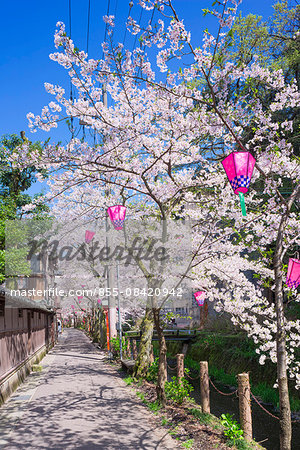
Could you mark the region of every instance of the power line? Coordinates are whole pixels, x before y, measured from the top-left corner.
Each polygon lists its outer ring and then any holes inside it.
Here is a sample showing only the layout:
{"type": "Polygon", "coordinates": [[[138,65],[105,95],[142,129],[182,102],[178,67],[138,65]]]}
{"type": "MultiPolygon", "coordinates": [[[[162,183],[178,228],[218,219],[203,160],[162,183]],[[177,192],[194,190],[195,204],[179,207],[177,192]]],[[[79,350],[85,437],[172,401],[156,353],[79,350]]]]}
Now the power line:
{"type": "MultiPolygon", "coordinates": [[[[152,13],[151,18],[149,23],[150,27],[154,16],[155,9],[154,7],[152,13]]],[[[141,67],[139,67],[138,70],[137,75],[137,79],[141,74],[141,67]]],[[[142,42],[140,42],[140,47],[142,46],[142,42]]]]}
{"type": "MultiPolygon", "coordinates": [[[[106,40],[107,32],[108,26],[108,25],[106,22],[105,27],[104,37],[103,44],[106,40]]],[[[106,15],[109,16],[110,6],[110,0],[108,0],[107,13],[106,15]]],[[[103,59],[104,53],[104,51],[102,51],[102,55],[101,59],[103,59]]]]}
{"type": "Polygon", "coordinates": [[[118,4],[118,0],[116,0],[116,4],[114,14],[116,20],[116,16],[118,4]]]}
{"type": "MultiPolygon", "coordinates": [[[[138,23],[139,27],[141,24],[141,20],[143,12],[143,8],[141,8],[141,11],[138,23]]],[[[138,32],[135,36],[133,47],[132,51],[133,50],[134,50],[136,43],[138,32]]]]}
{"type": "Polygon", "coordinates": [[[127,29],[126,24],[130,14],[131,8],[133,7],[133,3],[131,0],[129,3],[129,9],[126,22],[125,25],[125,29],[123,41],[123,45],[124,47],[127,31],[127,29]]]}
{"type": "Polygon", "coordinates": [[[72,34],[71,21],[71,0],[69,0],[69,25],[70,37],[70,39],[72,34]]]}
{"type": "MultiPolygon", "coordinates": [[[[71,11],[72,13],[71,6],[71,0],[69,0],[68,4],[69,14],[69,22],[70,40],[72,37],[72,16],[71,11]]],[[[74,122],[72,114],[71,116],[69,129],[71,133],[71,137],[73,140],[74,136],[74,122]]],[[[72,104],[73,102],[73,87],[71,77],[70,79],[70,100],[72,104]]]]}
{"type": "MultiPolygon", "coordinates": [[[[104,39],[104,43],[106,40],[108,26],[108,23],[106,23],[105,30],[104,39]]],[[[108,16],[109,16],[110,6],[110,0],[108,0],[107,15],[108,16]]]]}
{"type": "Polygon", "coordinates": [[[91,0],[89,0],[88,3],[88,14],[87,31],[87,37],[86,50],[87,55],[88,53],[89,37],[90,21],[90,12],[91,4],[91,0]]]}

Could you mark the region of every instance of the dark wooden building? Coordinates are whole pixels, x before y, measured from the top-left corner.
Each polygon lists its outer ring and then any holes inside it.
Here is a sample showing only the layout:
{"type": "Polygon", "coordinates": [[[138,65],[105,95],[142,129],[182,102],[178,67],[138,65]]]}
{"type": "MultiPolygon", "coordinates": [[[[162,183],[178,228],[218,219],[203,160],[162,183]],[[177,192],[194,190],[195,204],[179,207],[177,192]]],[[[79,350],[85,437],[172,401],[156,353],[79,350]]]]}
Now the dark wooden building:
{"type": "Polygon", "coordinates": [[[54,312],[48,309],[45,303],[41,301],[31,300],[21,297],[12,296],[9,290],[0,287],[0,404],[4,402],[6,399],[23,380],[30,371],[33,364],[37,363],[55,343],[55,316],[54,312]]]}

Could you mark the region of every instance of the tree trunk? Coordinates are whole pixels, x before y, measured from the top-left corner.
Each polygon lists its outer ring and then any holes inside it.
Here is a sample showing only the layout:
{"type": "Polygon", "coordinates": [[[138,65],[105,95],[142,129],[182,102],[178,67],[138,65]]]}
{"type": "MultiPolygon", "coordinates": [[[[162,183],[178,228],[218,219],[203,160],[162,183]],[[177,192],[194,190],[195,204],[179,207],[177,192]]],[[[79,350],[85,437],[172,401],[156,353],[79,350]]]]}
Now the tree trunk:
{"type": "Polygon", "coordinates": [[[160,323],[160,308],[153,308],[153,312],[154,322],[158,336],[159,346],[159,358],[158,375],[158,379],[156,388],[158,401],[164,406],[166,405],[165,384],[167,377],[167,363],[166,359],[167,349],[165,338],[163,333],[163,329],[160,323]]]}
{"type": "Polygon", "coordinates": [[[153,323],[152,312],[150,308],[147,308],[143,320],[141,327],[141,339],[140,343],[138,356],[134,368],[133,372],[133,376],[137,378],[144,377],[147,373],[150,363],[151,346],[152,342],[153,330],[154,325],[153,323]]]}
{"type": "Polygon", "coordinates": [[[98,342],[99,342],[101,348],[106,348],[107,342],[107,337],[106,322],[106,318],[105,314],[102,309],[99,313],[99,338],[98,342]]]}
{"type": "Polygon", "coordinates": [[[290,405],[289,398],[287,372],[286,347],[286,334],[284,328],[285,319],[284,314],[283,300],[282,283],[282,264],[283,242],[283,233],[287,218],[286,214],[282,219],[277,236],[276,248],[274,256],[275,291],[276,312],[277,320],[277,334],[276,338],[277,356],[277,373],[279,394],[280,414],[280,450],[291,450],[291,438],[292,434],[290,405]]]}

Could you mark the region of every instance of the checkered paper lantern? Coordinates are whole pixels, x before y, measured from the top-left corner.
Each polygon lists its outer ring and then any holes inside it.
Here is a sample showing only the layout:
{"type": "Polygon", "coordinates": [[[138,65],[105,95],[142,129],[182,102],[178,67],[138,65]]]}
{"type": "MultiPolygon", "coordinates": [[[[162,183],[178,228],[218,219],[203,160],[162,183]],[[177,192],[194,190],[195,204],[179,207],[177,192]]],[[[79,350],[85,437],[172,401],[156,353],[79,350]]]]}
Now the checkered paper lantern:
{"type": "Polygon", "coordinates": [[[107,210],[110,219],[113,225],[116,230],[121,230],[123,229],[126,212],[126,207],[119,205],[114,205],[116,206],[109,207],[107,210]]]}
{"type": "Polygon", "coordinates": [[[86,243],[90,243],[93,238],[95,234],[95,232],[87,230],[86,229],[85,236],[85,241],[86,243]]]}
{"type": "Polygon", "coordinates": [[[286,283],[288,287],[293,288],[297,288],[300,284],[300,260],[298,259],[290,258],[289,260],[287,276],[286,283]]]}
{"type": "Polygon", "coordinates": [[[225,158],[222,162],[222,164],[227,175],[229,181],[233,189],[235,194],[239,194],[242,211],[243,215],[246,216],[246,211],[244,199],[244,194],[248,191],[254,167],[256,161],[254,157],[248,152],[233,152],[225,158]]]}
{"type": "Polygon", "coordinates": [[[205,301],[206,293],[203,291],[199,291],[195,293],[194,292],[194,296],[199,306],[203,306],[205,301]]]}

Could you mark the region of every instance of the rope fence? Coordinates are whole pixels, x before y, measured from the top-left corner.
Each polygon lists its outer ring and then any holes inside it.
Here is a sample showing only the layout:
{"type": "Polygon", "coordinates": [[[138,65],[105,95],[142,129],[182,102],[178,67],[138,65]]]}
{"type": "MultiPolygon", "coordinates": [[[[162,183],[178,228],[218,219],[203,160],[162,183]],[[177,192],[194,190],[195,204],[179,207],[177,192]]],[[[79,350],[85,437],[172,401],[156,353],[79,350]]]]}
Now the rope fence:
{"type": "MultiPolygon", "coordinates": [[[[280,420],[280,417],[274,415],[267,410],[258,400],[250,390],[250,392],[251,396],[260,408],[266,413],[270,416],[275,419],[280,420]]],[[[290,422],[295,423],[300,423],[300,420],[293,420],[290,422]]]]}
{"type": "MultiPolygon", "coordinates": [[[[183,374],[190,380],[194,381],[200,378],[201,405],[204,412],[210,413],[210,404],[209,385],[211,385],[217,393],[223,396],[228,397],[236,396],[239,400],[239,406],[241,417],[242,428],[245,434],[248,438],[252,438],[252,422],[251,401],[251,397],[260,408],[267,414],[274,419],[280,421],[280,417],[277,416],[268,411],[260,402],[251,391],[250,382],[248,373],[243,373],[238,375],[238,388],[231,392],[224,392],[217,388],[208,373],[208,363],[205,361],[200,362],[200,370],[197,376],[192,376],[188,373],[184,372],[184,354],[177,354],[177,363],[175,366],[171,366],[167,363],[168,368],[173,371],[177,368],[177,376],[182,378],[183,374]]],[[[293,423],[300,423],[299,419],[290,421],[293,423]]]]}
{"type": "Polygon", "coordinates": [[[198,379],[199,377],[200,379],[200,372],[196,377],[192,377],[187,373],[184,374],[190,379],[193,380],[193,381],[198,379]]]}
{"type": "Polygon", "coordinates": [[[216,391],[220,394],[224,396],[230,396],[235,394],[238,393],[238,389],[237,389],[234,391],[229,393],[225,393],[221,391],[215,386],[210,377],[209,376],[209,381],[216,391]]]}
{"type": "Polygon", "coordinates": [[[168,362],[167,365],[167,366],[170,370],[174,370],[177,369],[177,364],[173,367],[169,366],[168,362]]]}

